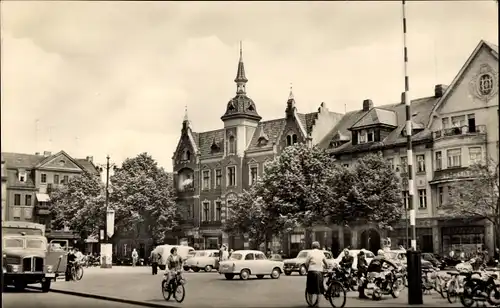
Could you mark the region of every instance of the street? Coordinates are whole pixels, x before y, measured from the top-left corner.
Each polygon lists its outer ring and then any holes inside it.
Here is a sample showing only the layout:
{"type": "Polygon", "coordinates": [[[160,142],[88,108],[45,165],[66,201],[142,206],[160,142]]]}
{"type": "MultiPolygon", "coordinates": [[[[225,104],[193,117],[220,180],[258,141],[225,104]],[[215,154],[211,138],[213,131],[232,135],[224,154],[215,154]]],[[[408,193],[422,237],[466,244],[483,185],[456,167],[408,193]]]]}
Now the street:
{"type": "MultiPolygon", "coordinates": [[[[109,270],[96,268],[87,271],[82,280],[77,282],[69,282],[59,281],[53,285],[53,289],[87,293],[117,298],[121,298],[149,303],[171,305],[187,307],[306,307],[304,295],[306,278],[295,274],[288,276],[282,275],[277,281],[268,277],[261,279],[252,278],[246,281],[242,281],[236,278],[230,282],[216,272],[208,273],[203,272],[195,273],[189,272],[184,274],[187,281],[185,286],[186,296],[183,303],[178,304],[173,300],[167,301],[163,299],[160,286],[162,279],[162,274],[152,276],[149,267],[124,268],[116,267],[109,270]]],[[[356,292],[349,292],[346,307],[399,307],[407,304],[407,293],[405,288],[398,299],[394,299],[390,296],[384,296],[381,301],[359,300],[356,292]]],[[[451,305],[434,291],[432,295],[424,295],[424,305],[428,307],[460,307],[459,303],[451,305]]],[[[323,299],[320,303],[320,307],[330,307],[329,303],[323,299]]]]}
{"type": "Polygon", "coordinates": [[[118,306],[125,308],[137,308],[142,307],[136,305],[118,304],[115,302],[103,300],[92,299],[68,295],[53,293],[41,293],[40,291],[32,290],[28,290],[21,292],[16,292],[10,289],[2,294],[2,303],[5,308],[29,307],[44,308],[61,308],[71,306],[75,308],[85,307],[106,308],[112,308],[118,306]]]}

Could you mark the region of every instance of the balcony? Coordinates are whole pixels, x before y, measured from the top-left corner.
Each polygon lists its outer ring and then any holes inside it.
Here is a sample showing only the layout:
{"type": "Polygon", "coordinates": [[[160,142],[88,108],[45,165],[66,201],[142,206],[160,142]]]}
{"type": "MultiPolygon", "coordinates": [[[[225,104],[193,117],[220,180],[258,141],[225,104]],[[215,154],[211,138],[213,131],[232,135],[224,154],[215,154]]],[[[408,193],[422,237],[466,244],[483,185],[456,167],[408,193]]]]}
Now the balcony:
{"type": "Polygon", "coordinates": [[[456,180],[464,180],[469,179],[472,177],[472,173],[468,167],[452,167],[454,168],[450,168],[438,170],[435,171],[433,179],[430,183],[431,184],[435,184],[443,182],[451,181],[456,180]]]}
{"type": "Polygon", "coordinates": [[[478,125],[474,126],[468,126],[456,127],[438,130],[433,132],[433,139],[435,140],[448,137],[464,136],[468,136],[485,135],[486,133],[486,126],[484,125],[478,125]]]}

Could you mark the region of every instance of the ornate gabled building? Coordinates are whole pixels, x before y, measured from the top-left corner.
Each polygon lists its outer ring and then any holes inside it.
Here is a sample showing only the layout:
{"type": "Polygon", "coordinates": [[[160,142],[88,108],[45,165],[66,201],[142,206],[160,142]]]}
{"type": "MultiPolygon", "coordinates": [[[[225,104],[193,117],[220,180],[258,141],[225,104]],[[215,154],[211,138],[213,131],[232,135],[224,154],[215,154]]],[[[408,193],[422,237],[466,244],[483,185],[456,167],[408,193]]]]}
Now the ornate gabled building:
{"type": "Polygon", "coordinates": [[[46,234],[48,238],[55,238],[59,239],[68,238],[74,238],[72,232],[64,232],[61,230],[52,230],[51,225],[51,217],[49,209],[51,191],[61,185],[65,185],[72,177],[77,176],[85,171],[99,176],[99,172],[93,163],[93,158],[90,156],[84,159],[75,159],[63,151],[53,154],[46,150],[44,153],[29,154],[2,152],[2,205],[6,204],[2,208],[2,220],[27,221],[37,222],[46,226],[46,234]]]}
{"type": "MultiPolygon", "coordinates": [[[[498,46],[481,41],[450,85],[435,85],[434,96],[414,99],[411,104],[413,136],[414,188],[415,193],[413,203],[416,209],[417,244],[424,252],[447,253],[451,250],[474,251],[479,246],[484,246],[493,252],[494,237],[492,225],[488,221],[468,218],[454,219],[447,217],[446,212],[449,183],[455,181],[467,181],[471,177],[466,171],[468,166],[478,160],[484,160],[488,157],[498,160],[499,121],[496,112],[498,108],[498,46]]],[[[320,146],[327,148],[340,164],[349,165],[367,153],[382,152],[394,169],[402,176],[403,187],[407,187],[407,159],[405,127],[406,115],[403,92],[401,103],[379,106],[374,106],[371,100],[365,100],[360,110],[349,112],[337,123],[320,143],[320,146]]],[[[381,238],[388,236],[392,239],[393,246],[404,245],[407,237],[406,221],[404,216],[402,222],[391,231],[379,230],[374,226],[367,223],[349,227],[335,226],[316,227],[314,235],[315,239],[336,251],[349,246],[355,248],[364,247],[376,252],[381,244],[381,238]]],[[[303,232],[291,236],[291,248],[303,239],[303,232]]],[[[403,191],[403,202],[408,205],[408,193],[403,191]]]]}
{"type": "Polygon", "coordinates": [[[228,243],[232,249],[242,249],[245,245],[245,240],[237,236],[231,236],[222,232],[221,228],[228,214],[228,208],[238,193],[251,186],[264,169],[264,165],[275,158],[286,146],[301,142],[311,144],[318,144],[341,118],[341,114],[330,112],[322,103],[317,112],[302,114],[297,111],[295,99],[291,90],[287,101],[284,118],[264,121],[258,113],[256,103],[248,96],[246,87],[248,80],[246,76],[241,47],[236,78],[236,95],[227,103],[225,112],[222,117],[223,128],[214,131],[198,132],[193,131],[186,112],[182,125],[181,136],[173,156],[174,182],[176,186],[178,201],[184,210],[184,219],[181,230],[175,234],[176,240],[201,248],[216,248],[219,244],[228,243]]]}

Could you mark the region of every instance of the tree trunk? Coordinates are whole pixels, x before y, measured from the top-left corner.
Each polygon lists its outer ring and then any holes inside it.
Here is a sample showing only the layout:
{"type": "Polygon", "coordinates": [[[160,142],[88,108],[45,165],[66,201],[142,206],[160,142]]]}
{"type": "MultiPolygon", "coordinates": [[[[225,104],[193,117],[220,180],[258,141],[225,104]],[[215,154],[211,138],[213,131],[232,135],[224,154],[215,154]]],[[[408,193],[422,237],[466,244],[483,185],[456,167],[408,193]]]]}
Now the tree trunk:
{"type": "Polygon", "coordinates": [[[310,249],[312,244],[312,229],[309,227],[307,227],[305,231],[305,245],[304,249],[310,249]]]}

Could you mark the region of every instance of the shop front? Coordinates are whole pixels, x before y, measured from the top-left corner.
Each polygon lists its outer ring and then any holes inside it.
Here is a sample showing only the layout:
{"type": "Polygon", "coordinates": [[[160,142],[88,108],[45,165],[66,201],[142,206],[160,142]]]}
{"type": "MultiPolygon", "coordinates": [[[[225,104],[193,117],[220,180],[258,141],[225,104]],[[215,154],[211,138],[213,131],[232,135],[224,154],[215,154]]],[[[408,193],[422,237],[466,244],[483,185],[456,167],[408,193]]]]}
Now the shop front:
{"type": "Polygon", "coordinates": [[[447,226],[441,228],[441,236],[442,234],[441,244],[443,253],[448,254],[452,250],[456,252],[464,252],[468,256],[473,256],[476,252],[478,248],[482,248],[485,244],[485,226],[477,224],[475,225],[447,226]]]}

